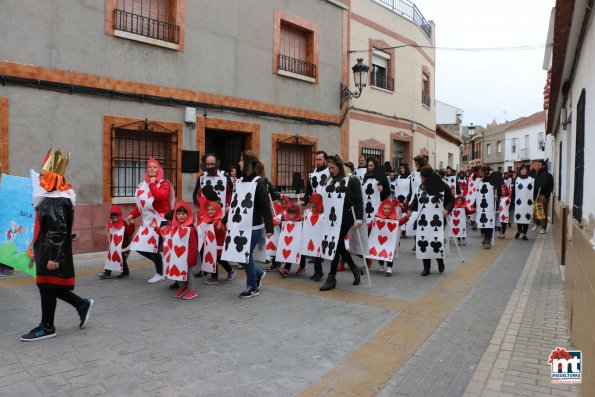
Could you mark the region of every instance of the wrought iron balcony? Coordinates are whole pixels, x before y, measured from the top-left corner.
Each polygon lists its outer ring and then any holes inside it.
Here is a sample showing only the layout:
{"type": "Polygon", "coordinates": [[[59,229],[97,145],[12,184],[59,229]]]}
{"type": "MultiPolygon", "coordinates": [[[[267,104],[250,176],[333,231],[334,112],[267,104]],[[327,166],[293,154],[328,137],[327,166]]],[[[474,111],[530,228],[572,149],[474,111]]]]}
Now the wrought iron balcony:
{"type": "Polygon", "coordinates": [[[115,29],[171,43],[179,44],[180,32],[180,27],[176,25],[146,17],[141,15],[135,14],[122,10],[114,9],[114,18],[113,27],[115,29]]]}
{"type": "Polygon", "coordinates": [[[283,70],[289,72],[301,75],[312,78],[316,78],[316,65],[311,63],[280,54],[279,57],[279,70],[283,70]]]}
{"type": "Polygon", "coordinates": [[[415,4],[407,0],[373,0],[376,2],[390,9],[394,12],[402,16],[416,24],[425,34],[430,40],[432,36],[432,29],[429,23],[423,16],[415,4]]]}
{"type": "Polygon", "coordinates": [[[371,73],[370,84],[373,86],[381,88],[386,90],[393,91],[394,91],[394,79],[389,77],[384,73],[380,74],[373,72],[371,73]]]}
{"type": "Polygon", "coordinates": [[[428,93],[424,92],[422,92],[422,101],[423,105],[424,105],[429,108],[431,107],[431,97],[428,93]]]}

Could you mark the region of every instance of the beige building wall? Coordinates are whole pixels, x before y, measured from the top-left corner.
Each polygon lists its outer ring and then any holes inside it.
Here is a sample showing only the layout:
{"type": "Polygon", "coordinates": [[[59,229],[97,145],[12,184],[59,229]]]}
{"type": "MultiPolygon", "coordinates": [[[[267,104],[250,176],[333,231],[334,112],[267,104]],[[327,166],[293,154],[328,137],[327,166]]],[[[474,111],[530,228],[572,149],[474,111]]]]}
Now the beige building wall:
{"type": "Polygon", "coordinates": [[[449,141],[437,135],[436,140],[436,161],[435,168],[444,168],[444,169],[449,165],[457,171],[461,169],[460,164],[460,147],[456,144],[449,141]],[[452,156],[452,164],[449,163],[449,154],[453,155],[452,156]],[[442,167],[440,165],[442,161],[442,167]]]}
{"type": "MultiPolygon", "coordinates": [[[[435,53],[433,49],[408,46],[385,51],[391,55],[388,76],[394,78],[394,90],[387,90],[372,86],[369,74],[368,84],[360,98],[352,99],[349,129],[349,159],[356,160],[361,151],[361,142],[373,138],[386,146],[384,159],[392,162],[392,146],[394,134],[404,133],[406,139],[411,139],[410,150],[412,156],[423,153],[429,156],[431,165],[435,162],[435,71],[435,53]],[[423,72],[429,77],[429,94],[431,99],[429,108],[422,103],[423,72]]],[[[350,66],[356,63],[358,58],[363,58],[365,63],[372,68],[372,48],[381,48],[414,44],[419,45],[433,45],[435,32],[432,22],[432,39],[428,38],[424,32],[413,22],[379,4],[373,0],[352,0],[351,5],[350,36],[350,50],[365,50],[351,54],[349,60],[350,66]]],[[[354,91],[353,75],[350,71],[350,89],[354,91]]]]}

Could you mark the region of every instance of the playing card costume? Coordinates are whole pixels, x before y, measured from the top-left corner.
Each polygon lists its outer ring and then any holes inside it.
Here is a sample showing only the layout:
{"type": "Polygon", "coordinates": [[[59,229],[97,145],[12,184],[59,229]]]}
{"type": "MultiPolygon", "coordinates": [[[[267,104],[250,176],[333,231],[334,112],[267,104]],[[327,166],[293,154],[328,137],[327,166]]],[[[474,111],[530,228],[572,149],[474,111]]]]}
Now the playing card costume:
{"type": "Polygon", "coordinates": [[[325,291],[335,288],[336,284],[335,277],[340,258],[348,264],[354,276],[354,285],[360,284],[360,270],[345,247],[345,238],[349,230],[354,224],[352,207],[359,224],[363,219],[363,204],[361,186],[358,177],[347,176],[342,160],[335,156],[331,156],[326,160],[338,168],[338,175],[333,175],[328,179],[323,197],[324,215],[324,234],[322,244],[322,257],[329,258],[329,252],[332,256],[330,272],[326,281],[320,290],[325,291]]]}
{"type": "Polygon", "coordinates": [[[218,284],[218,268],[217,263],[221,264],[228,274],[227,279],[232,280],[235,276],[235,271],[229,262],[221,259],[222,251],[226,234],[226,227],[222,224],[223,212],[221,206],[216,202],[204,200],[204,196],[201,201],[201,206],[203,215],[198,226],[199,230],[202,230],[204,238],[202,259],[201,264],[201,270],[206,272],[211,273],[211,277],[205,281],[205,284],[218,284]],[[213,216],[209,216],[210,207],[214,208],[214,212],[213,216]]]}
{"type": "Polygon", "coordinates": [[[36,269],[36,283],[39,289],[41,298],[42,316],[40,325],[29,333],[20,338],[24,341],[31,341],[49,338],[55,336],[54,317],[57,299],[63,300],[71,305],[77,310],[81,321],[78,327],[83,328],[88,320],[88,314],[94,301],[81,298],[72,292],[75,286],[75,276],[72,252],[72,228],[74,216],[75,194],[70,185],[66,183],[64,175],[69,162],[69,156],[63,156],[60,149],[54,153],[51,149],[44,158],[41,177],[36,172],[31,172],[33,188],[33,203],[36,213],[33,243],[32,248],[36,269]]]}
{"type": "Polygon", "coordinates": [[[214,201],[217,199],[220,203],[222,208],[226,208],[230,201],[234,182],[230,176],[219,169],[219,159],[217,155],[213,153],[211,153],[204,156],[205,161],[210,158],[215,158],[215,164],[207,164],[203,162],[200,167],[204,169],[204,173],[198,178],[193,194],[193,201],[195,206],[198,206],[201,197],[206,196],[207,200],[214,201]]]}
{"type": "Polygon", "coordinates": [[[519,238],[522,233],[523,239],[526,240],[527,236],[528,227],[531,222],[533,213],[534,195],[535,183],[534,178],[529,176],[529,166],[524,165],[519,172],[515,181],[512,198],[512,202],[514,203],[514,221],[517,225],[517,233],[514,238],[519,238]]]}
{"type": "Polygon", "coordinates": [[[398,175],[393,182],[394,192],[394,196],[400,203],[404,203],[407,199],[411,197],[411,175],[407,164],[403,164],[400,166],[404,168],[404,172],[398,175]]]}
{"type": "Polygon", "coordinates": [[[464,196],[457,196],[455,199],[455,205],[452,211],[449,215],[449,237],[453,237],[461,239],[465,239],[467,236],[467,216],[472,215],[475,211],[473,207],[468,207],[464,196]]]}
{"type": "Polygon", "coordinates": [[[416,257],[423,260],[424,271],[420,275],[425,276],[430,274],[431,259],[436,259],[438,263],[438,268],[440,272],[444,272],[444,263],[443,258],[445,257],[444,236],[444,211],[452,211],[454,204],[454,198],[450,189],[438,174],[428,166],[421,168],[420,175],[424,177],[423,189],[419,189],[415,195],[409,208],[410,211],[418,212],[418,216],[415,223],[416,237],[416,257]]]}
{"type": "Polygon", "coordinates": [[[392,269],[393,261],[397,254],[400,233],[399,232],[399,226],[405,224],[408,220],[407,216],[398,218],[395,204],[392,200],[386,199],[380,205],[375,217],[370,225],[370,231],[368,241],[368,251],[366,255],[368,259],[378,260],[381,267],[381,271],[383,271],[384,262],[386,262],[388,274],[392,274],[392,269]],[[387,216],[384,210],[385,206],[390,207],[390,211],[387,216]]]}
{"type": "Polygon", "coordinates": [[[135,227],[133,223],[126,224],[123,219],[122,212],[118,205],[112,205],[109,212],[109,217],[107,224],[107,230],[109,242],[109,248],[104,267],[105,270],[101,278],[109,278],[112,271],[118,271],[122,272],[122,277],[126,277],[129,273],[127,262],[128,249],[134,235],[135,227]],[[117,214],[118,220],[112,223],[111,217],[117,214]]]}
{"type": "Polygon", "coordinates": [[[163,279],[163,258],[159,251],[161,238],[155,227],[166,224],[165,214],[173,208],[175,199],[174,191],[170,182],[163,179],[164,175],[163,170],[158,162],[151,157],[147,162],[147,166],[144,180],[137,187],[135,194],[135,200],[136,206],[130,213],[129,218],[135,219],[141,216],[142,218],[141,224],[129,248],[135,251],[153,262],[155,266],[156,274],[148,281],[151,283],[157,282],[163,279]],[[157,166],[157,171],[153,183],[149,174],[149,166],[157,166]]]}
{"type": "Polygon", "coordinates": [[[323,236],[323,229],[321,226],[324,220],[323,207],[323,200],[321,195],[315,193],[310,196],[311,209],[305,210],[302,230],[303,238],[302,236],[301,253],[304,256],[308,256],[314,258],[314,274],[309,278],[312,280],[318,281],[323,277],[321,251],[321,244],[323,236]]]}
{"type": "Polygon", "coordinates": [[[500,228],[500,237],[504,238],[508,223],[510,223],[510,208],[512,197],[512,193],[504,181],[501,185],[502,195],[499,201],[497,224],[500,228]]]}
{"type": "Polygon", "coordinates": [[[475,202],[476,216],[475,221],[478,227],[481,228],[484,238],[482,243],[485,249],[490,249],[497,216],[498,216],[496,203],[498,203],[502,194],[500,181],[497,178],[497,174],[491,175],[491,170],[489,166],[483,166],[482,171],[483,177],[480,182],[476,183],[477,189],[475,197],[475,202]]]}
{"type": "Polygon", "coordinates": [[[309,174],[308,180],[308,184],[305,195],[303,199],[304,204],[309,204],[310,196],[314,193],[322,194],[325,185],[328,178],[330,174],[327,166],[317,168],[309,174]]]}

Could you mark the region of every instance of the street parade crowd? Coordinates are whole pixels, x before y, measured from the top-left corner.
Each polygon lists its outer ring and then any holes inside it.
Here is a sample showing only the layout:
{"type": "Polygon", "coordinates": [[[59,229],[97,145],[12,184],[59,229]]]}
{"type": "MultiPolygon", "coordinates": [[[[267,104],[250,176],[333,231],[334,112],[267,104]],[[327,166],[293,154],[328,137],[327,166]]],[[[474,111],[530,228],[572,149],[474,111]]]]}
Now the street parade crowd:
{"type": "MultiPolygon", "coordinates": [[[[293,264],[297,265],[296,276],[306,274],[308,262],[314,264],[310,280],[321,281],[325,276],[324,260],[331,261],[321,291],[333,290],[337,285],[336,274],[347,266],[353,275],[353,285],[360,284],[362,275],[377,261],[378,271],[390,276],[404,246],[402,239],[410,238],[417,258],[423,264],[422,277],[430,274],[432,260],[436,260],[438,272],[443,273],[451,241],[454,246],[465,245],[469,229],[481,231],[483,249],[490,249],[496,237],[505,238],[509,224],[515,223],[514,239],[526,240],[530,223],[544,234],[547,228],[547,210],[554,183],[543,161],[538,161],[532,170],[526,163],[515,172],[493,171],[486,165],[458,172],[449,167],[444,170],[433,169],[424,155],[414,157],[414,171],[403,163],[394,171],[389,164],[381,165],[376,158],[359,157],[357,167],[341,158],[321,151],[315,152],[315,168],[309,174],[304,195],[293,199],[275,192],[265,175],[263,164],[254,152],[244,151],[237,165],[225,173],[215,152],[201,157],[202,175],[198,178],[192,202],[176,201],[172,184],[166,180],[160,163],[151,157],[147,161],[144,179],[135,189],[135,208],[126,217],[117,205],[112,205],[106,222],[109,249],[101,279],[126,278],[131,274],[126,259],[132,250],[154,263],[155,273],[147,282],[153,284],[169,279],[174,297],[189,300],[196,298],[199,276],[207,286],[219,283],[219,265],[226,271],[226,280],[233,280],[239,268],[246,272],[246,285],[238,297],[245,299],[259,296],[266,273],[275,272],[284,278],[290,276],[293,264]],[[364,257],[367,269],[357,266],[353,256],[364,257]],[[267,264],[266,272],[255,263],[267,264]]],[[[23,342],[55,337],[54,315],[58,298],[75,307],[80,318],[80,329],[85,327],[94,301],[74,294],[75,279],[72,252],[72,229],[75,193],[64,177],[69,157],[49,150],[40,172],[33,178],[36,219],[32,251],[37,271],[36,280],[41,296],[42,317],[39,326],[20,338],[23,342]]]]}

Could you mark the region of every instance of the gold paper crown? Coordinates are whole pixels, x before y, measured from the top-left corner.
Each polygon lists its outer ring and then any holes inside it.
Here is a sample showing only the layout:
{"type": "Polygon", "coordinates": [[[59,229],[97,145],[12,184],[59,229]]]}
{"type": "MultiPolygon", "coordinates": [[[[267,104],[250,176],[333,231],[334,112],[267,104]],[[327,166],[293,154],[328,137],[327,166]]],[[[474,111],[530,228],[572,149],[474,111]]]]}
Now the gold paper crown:
{"type": "Polygon", "coordinates": [[[64,176],[67,167],[69,162],[70,153],[64,156],[59,148],[55,153],[52,147],[47,153],[45,157],[44,161],[42,165],[42,171],[47,172],[54,173],[59,175],[64,176]]]}

